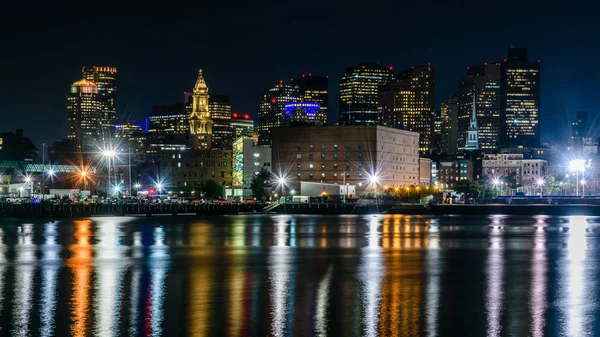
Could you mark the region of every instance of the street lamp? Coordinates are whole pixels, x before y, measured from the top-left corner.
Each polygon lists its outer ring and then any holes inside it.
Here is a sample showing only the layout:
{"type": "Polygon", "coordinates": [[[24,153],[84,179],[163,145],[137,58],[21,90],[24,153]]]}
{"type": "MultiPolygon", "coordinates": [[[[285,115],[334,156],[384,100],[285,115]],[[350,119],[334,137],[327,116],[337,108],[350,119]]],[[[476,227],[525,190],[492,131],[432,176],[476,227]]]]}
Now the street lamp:
{"type": "Polygon", "coordinates": [[[113,149],[106,149],[101,151],[102,155],[102,156],[106,158],[108,163],[108,186],[111,186],[111,181],[110,177],[111,171],[111,161],[115,156],[116,158],[117,152],[113,149]]]}
{"type": "Polygon", "coordinates": [[[581,159],[576,159],[578,160],[571,160],[569,164],[569,169],[571,172],[575,172],[576,178],[577,196],[579,196],[579,172],[582,172],[582,176],[583,178],[583,173],[585,169],[585,160],[581,159]]]}
{"type": "Polygon", "coordinates": [[[495,188],[497,193],[498,187],[501,183],[500,179],[498,178],[494,178],[492,182],[492,183],[495,188]]]}
{"type": "Polygon", "coordinates": [[[540,178],[537,179],[537,184],[540,189],[540,198],[542,198],[543,194],[543,186],[545,183],[544,179],[540,178]]]}
{"type": "Polygon", "coordinates": [[[161,183],[157,183],[156,186],[157,191],[160,198],[161,189],[163,189],[163,184],[161,183]]]}

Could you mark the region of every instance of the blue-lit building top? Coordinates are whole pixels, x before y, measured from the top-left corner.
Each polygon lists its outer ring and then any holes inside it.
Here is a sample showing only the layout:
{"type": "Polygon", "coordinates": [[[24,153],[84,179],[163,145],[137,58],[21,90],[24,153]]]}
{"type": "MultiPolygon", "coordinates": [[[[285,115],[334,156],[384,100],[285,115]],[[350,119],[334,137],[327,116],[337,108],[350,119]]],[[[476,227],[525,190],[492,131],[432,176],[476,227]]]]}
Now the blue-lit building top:
{"type": "Polygon", "coordinates": [[[324,120],[323,115],[321,112],[321,107],[319,102],[289,102],[284,105],[285,111],[285,119],[290,122],[307,122],[320,124],[324,124],[324,120]]]}

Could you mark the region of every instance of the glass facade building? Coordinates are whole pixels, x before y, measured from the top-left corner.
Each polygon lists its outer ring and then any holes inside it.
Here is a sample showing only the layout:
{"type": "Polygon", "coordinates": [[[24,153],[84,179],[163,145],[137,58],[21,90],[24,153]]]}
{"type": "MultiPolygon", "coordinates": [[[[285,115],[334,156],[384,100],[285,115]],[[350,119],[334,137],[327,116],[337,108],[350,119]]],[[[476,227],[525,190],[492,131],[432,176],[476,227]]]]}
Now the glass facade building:
{"type": "Polygon", "coordinates": [[[458,101],[459,105],[457,126],[458,130],[457,137],[457,146],[459,151],[464,151],[467,139],[474,102],[475,102],[476,118],[478,129],[478,141],[480,150],[495,151],[499,148],[500,142],[500,132],[502,123],[501,114],[501,102],[503,96],[501,90],[501,62],[487,62],[482,65],[472,66],[467,69],[467,76],[459,80],[458,89],[458,101]],[[475,101],[472,99],[475,95],[475,101]]]}
{"type": "Polygon", "coordinates": [[[212,147],[222,149],[231,149],[233,141],[233,135],[231,125],[232,108],[227,95],[211,94],[209,98],[209,111],[213,121],[212,133],[212,147]]]}
{"type": "Polygon", "coordinates": [[[389,127],[400,128],[410,131],[419,132],[420,136],[420,142],[419,149],[421,153],[427,153],[433,148],[433,140],[435,109],[435,70],[430,64],[426,66],[414,67],[405,71],[399,72],[398,79],[394,82],[384,86],[380,91],[379,96],[378,119],[381,124],[389,127]]]}
{"type": "Polygon", "coordinates": [[[90,67],[82,67],[83,78],[96,84],[98,89],[98,100],[100,104],[100,108],[98,114],[98,118],[100,121],[102,127],[101,131],[109,137],[112,136],[116,122],[116,76],[117,70],[115,67],[105,66],[94,66],[90,67]]]}
{"type": "Polygon", "coordinates": [[[505,95],[502,106],[504,124],[503,133],[505,136],[504,142],[506,146],[538,147],[540,142],[540,62],[529,62],[526,48],[517,48],[511,47],[508,52],[508,58],[502,62],[502,88],[505,95]]]}
{"type": "Polygon", "coordinates": [[[77,141],[78,146],[92,146],[99,140],[98,133],[104,120],[100,114],[101,108],[101,104],[98,98],[98,86],[90,80],[82,79],[71,84],[71,89],[67,99],[67,138],[77,141]]]}
{"type": "Polygon", "coordinates": [[[378,111],[379,91],[382,86],[394,80],[395,76],[391,67],[385,68],[379,64],[369,63],[364,63],[353,67],[346,68],[345,73],[339,78],[339,91],[340,95],[339,104],[339,124],[344,125],[378,124],[378,111]]]}
{"type": "Polygon", "coordinates": [[[266,93],[262,95],[258,113],[258,125],[257,129],[259,136],[259,145],[271,145],[271,130],[275,127],[281,126],[285,117],[285,104],[287,103],[300,101],[302,98],[298,84],[291,83],[287,83],[281,80],[266,93]]]}
{"type": "Polygon", "coordinates": [[[314,102],[319,103],[320,109],[320,113],[322,116],[322,123],[323,125],[327,124],[328,116],[328,84],[329,86],[328,76],[314,76],[311,74],[306,75],[304,74],[299,78],[293,78],[290,82],[299,86],[300,93],[304,102],[314,102]]]}

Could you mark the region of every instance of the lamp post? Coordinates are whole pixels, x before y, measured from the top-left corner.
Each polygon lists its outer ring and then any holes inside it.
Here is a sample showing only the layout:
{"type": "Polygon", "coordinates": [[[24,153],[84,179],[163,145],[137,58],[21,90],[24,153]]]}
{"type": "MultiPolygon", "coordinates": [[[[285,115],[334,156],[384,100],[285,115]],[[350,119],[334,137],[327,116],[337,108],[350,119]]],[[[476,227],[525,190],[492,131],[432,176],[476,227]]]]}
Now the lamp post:
{"type": "MultiPolygon", "coordinates": [[[[47,175],[46,178],[51,180],[52,183],[55,172],[53,169],[51,169],[47,171],[47,175]]],[[[42,200],[46,199],[45,198],[45,179],[42,179],[42,200]]]]}
{"type": "Polygon", "coordinates": [[[84,183],[84,190],[87,190],[87,172],[85,171],[81,171],[81,178],[83,179],[84,183]]]}
{"type": "Polygon", "coordinates": [[[582,159],[578,159],[576,160],[571,160],[569,164],[569,169],[571,172],[575,172],[576,178],[576,182],[577,196],[579,196],[579,172],[582,172],[582,178],[584,178],[585,162],[586,161],[582,159]]]}
{"type": "Polygon", "coordinates": [[[500,183],[500,179],[496,178],[494,178],[493,183],[493,184],[495,188],[496,192],[498,192],[498,186],[499,186],[501,182],[500,183]]]}
{"type": "Polygon", "coordinates": [[[32,180],[28,175],[25,180],[26,184],[27,183],[30,190],[30,198],[33,193],[33,187],[32,180]]]}
{"type": "Polygon", "coordinates": [[[584,199],[585,195],[585,191],[586,181],[584,178],[581,182],[582,188],[582,196],[584,199]]]}
{"type": "Polygon", "coordinates": [[[540,189],[540,198],[544,197],[543,196],[543,186],[545,182],[544,179],[540,178],[538,178],[537,183],[537,184],[540,189]]]}
{"type": "Polygon", "coordinates": [[[111,180],[110,176],[111,172],[111,161],[116,155],[116,151],[111,149],[107,150],[103,150],[102,153],[103,157],[107,158],[108,168],[108,184],[109,192],[110,194],[111,180]]]}

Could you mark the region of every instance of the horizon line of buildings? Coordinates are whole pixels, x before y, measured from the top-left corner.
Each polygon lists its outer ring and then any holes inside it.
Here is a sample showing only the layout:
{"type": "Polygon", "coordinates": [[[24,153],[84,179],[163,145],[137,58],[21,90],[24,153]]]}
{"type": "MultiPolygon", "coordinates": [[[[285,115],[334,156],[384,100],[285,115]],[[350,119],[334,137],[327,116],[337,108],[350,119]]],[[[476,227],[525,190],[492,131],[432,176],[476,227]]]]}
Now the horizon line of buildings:
{"type": "MultiPolygon", "coordinates": [[[[200,69],[193,91],[185,91],[183,102],[156,106],[143,123],[116,118],[116,68],[105,66],[82,67],[82,79],[73,83],[67,98],[67,123],[66,138],[49,147],[49,160],[57,162],[77,162],[85,154],[124,143],[138,170],[136,174],[139,178],[152,171],[165,175],[183,190],[200,186],[206,179],[214,179],[226,186],[248,186],[248,172],[256,173],[261,167],[273,171],[292,173],[299,179],[307,179],[324,183],[358,183],[395,161],[402,164],[391,165],[384,173],[391,176],[390,185],[431,184],[438,181],[432,175],[425,177],[423,156],[430,158],[432,172],[447,158],[467,157],[482,163],[482,156],[500,152],[502,148],[540,148],[540,61],[529,61],[526,49],[510,47],[506,59],[468,67],[466,76],[458,81],[457,93],[443,102],[439,111],[435,107],[435,70],[431,63],[395,73],[392,67],[384,67],[377,63],[362,63],[346,69],[339,81],[339,122],[337,127],[319,128],[327,125],[329,120],[329,77],[310,74],[284,81],[280,80],[261,97],[255,126],[250,114],[233,112],[228,95],[210,93],[203,73],[200,69]],[[304,138],[310,134],[311,144],[295,144],[297,153],[293,154],[291,143],[304,138]],[[386,142],[391,142],[390,152],[380,152],[379,147],[386,148],[386,142]],[[406,137],[414,140],[416,134],[416,143],[400,141],[406,137]],[[400,154],[393,147],[408,151],[400,154]],[[311,163],[302,164],[307,157],[311,163]],[[410,132],[401,135],[395,131],[410,132]]],[[[572,148],[582,148],[589,126],[586,114],[578,114],[578,120],[573,125],[572,148]]],[[[475,164],[474,178],[485,174],[481,164],[475,164]]],[[[120,181],[137,179],[122,172],[120,181]]],[[[466,165],[463,158],[457,166],[466,165]]]]}

